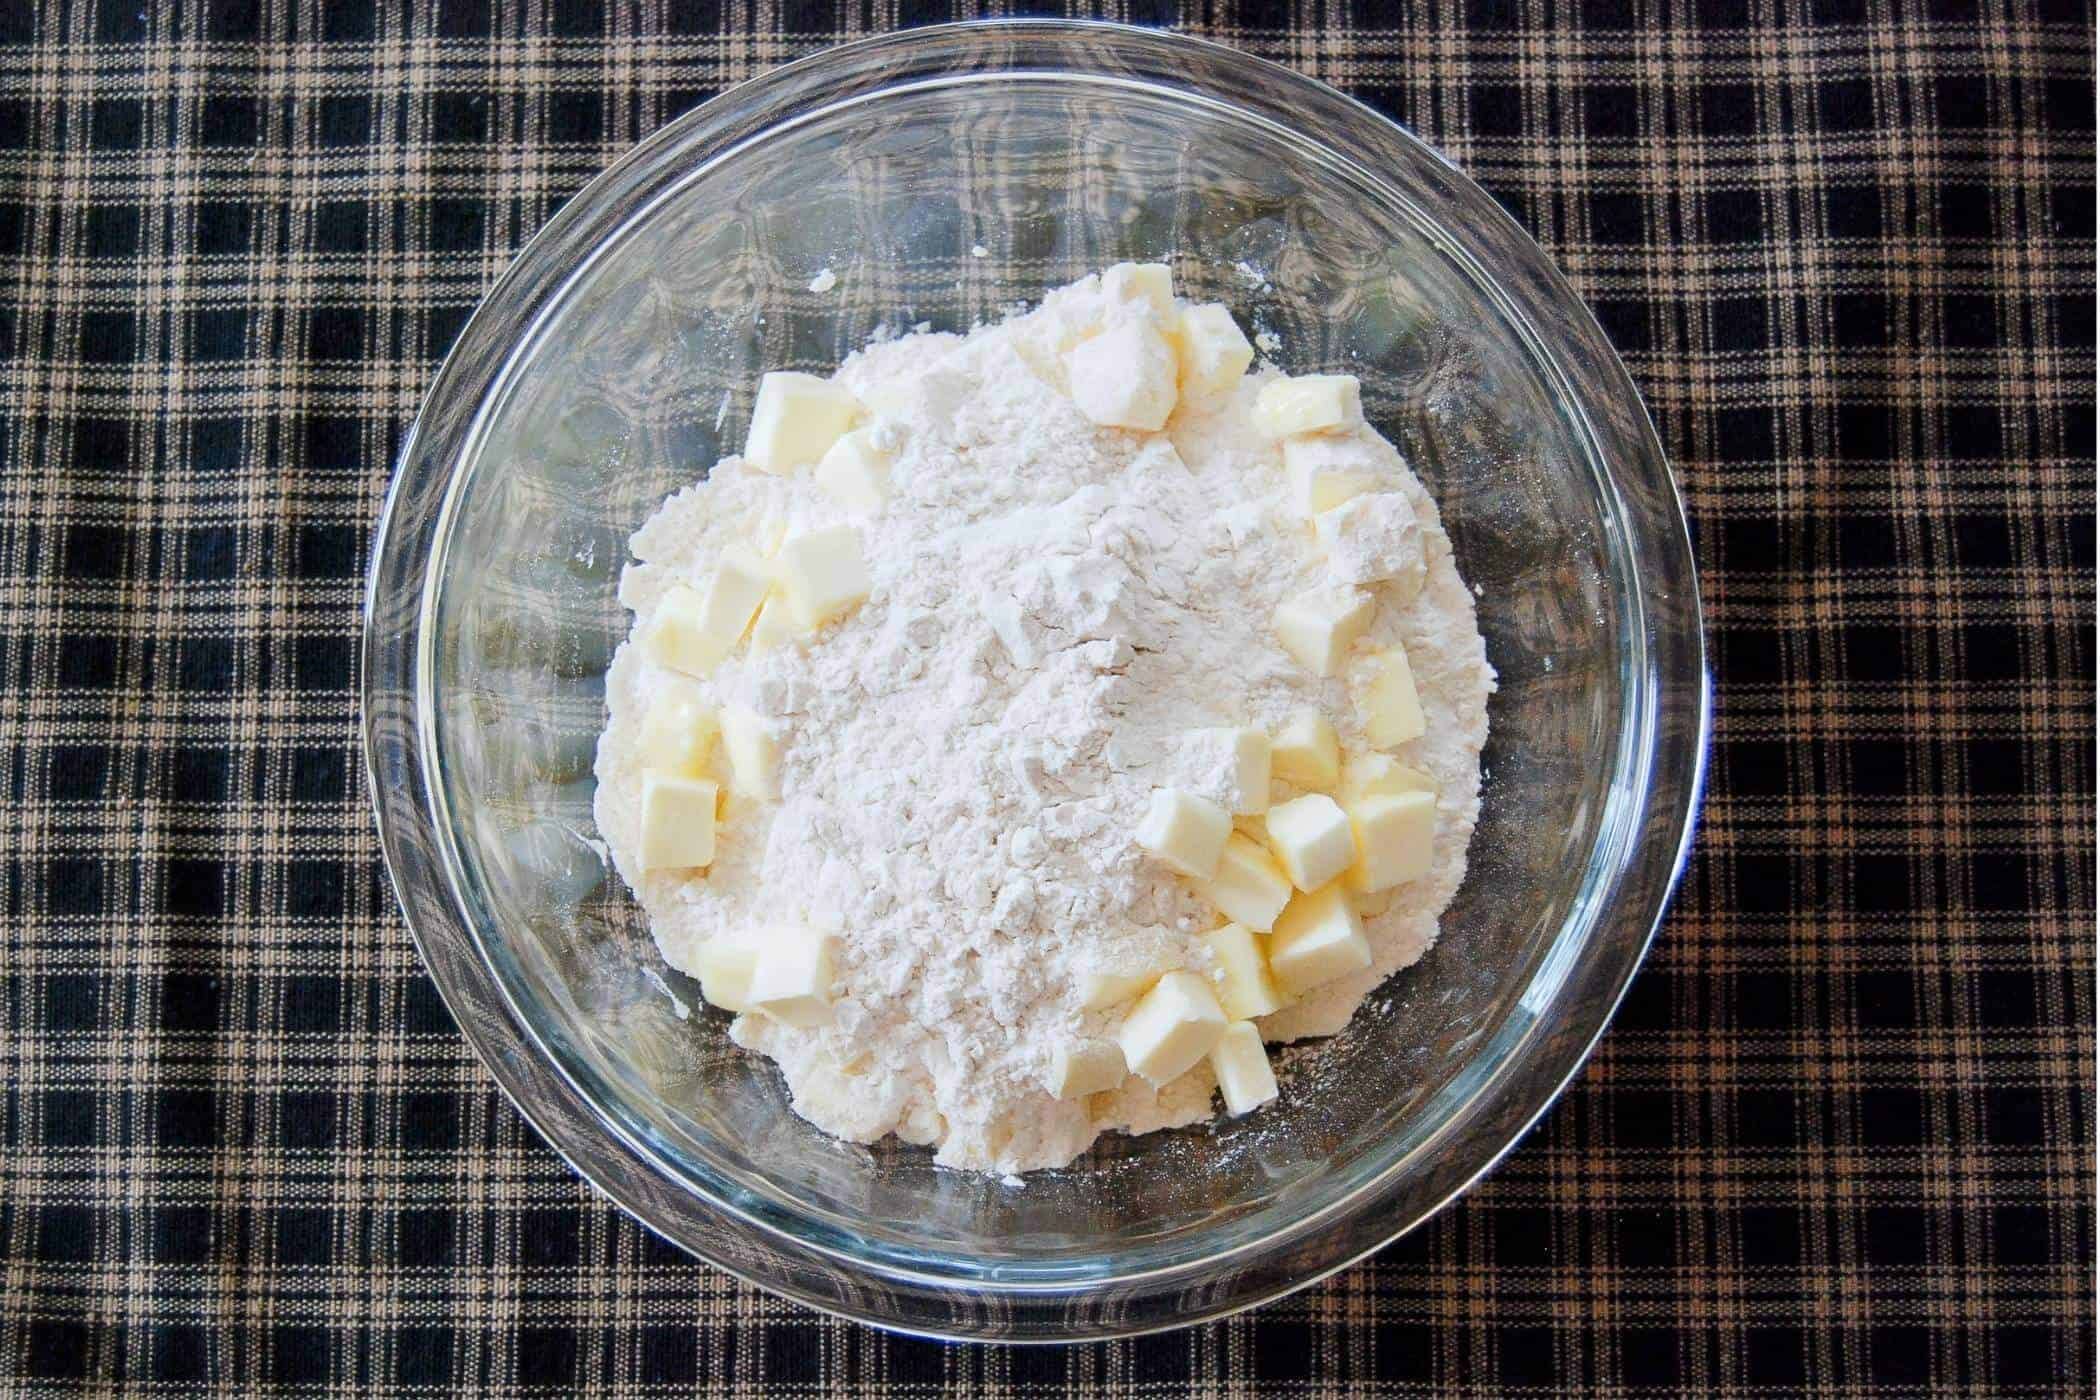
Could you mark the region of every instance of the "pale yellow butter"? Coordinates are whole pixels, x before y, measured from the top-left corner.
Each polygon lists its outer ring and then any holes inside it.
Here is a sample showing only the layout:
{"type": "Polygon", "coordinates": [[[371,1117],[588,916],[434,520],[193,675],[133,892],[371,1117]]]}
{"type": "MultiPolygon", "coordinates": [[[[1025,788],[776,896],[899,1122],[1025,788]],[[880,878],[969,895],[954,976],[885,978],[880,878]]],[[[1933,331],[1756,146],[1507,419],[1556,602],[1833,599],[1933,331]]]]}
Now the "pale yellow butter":
{"type": "Polygon", "coordinates": [[[1270,743],[1273,775],[1301,788],[1323,790],[1333,788],[1340,774],[1340,753],[1338,737],[1332,724],[1317,708],[1303,707],[1293,712],[1270,743]]]}
{"type": "Polygon", "coordinates": [[[1243,1115],[1278,1097],[1278,1087],[1268,1054],[1257,1028],[1248,1020],[1237,1020],[1229,1024],[1209,1053],[1209,1058],[1228,1112],[1234,1116],[1243,1115]]]}
{"type": "Polygon", "coordinates": [[[751,984],[758,953],[754,947],[719,936],[700,947],[695,957],[695,968],[705,1001],[726,1011],[740,1014],[749,1009],[751,984]]]}
{"type": "Polygon", "coordinates": [[[1323,794],[1312,794],[1272,807],[1266,817],[1269,846],[1281,867],[1300,891],[1315,891],[1341,875],[1356,859],[1355,841],[1346,815],[1333,799],[1323,794]]]}
{"type": "Polygon", "coordinates": [[[1214,981],[1219,1004],[1229,1017],[1251,1019],[1281,1010],[1285,1003],[1269,972],[1265,950],[1253,932],[1238,923],[1229,923],[1203,937],[1217,965],[1214,981]]]}
{"type": "Polygon", "coordinates": [[[636,753],[644,767],[666,773],[697,777],[704,773],[719,728],[716,711],[683,684],[667,684],[652,701],[645,714],[636,743],[636,753]]]}
{"type": "Polygon", "coordinates": [[[1113,1042],[1090,1042],[1076,1047],[1060,1043],[1052,1052],[1048,1088],[1057,1099],[1068,1100],[1115,1088],[1127,1077],[1128,1072],[1121,1047],[1113,1042]]]}
{"type": "Polygon", "coordinates": [[[875,429],[861,428],[845,433],[829,448],[816,465],[815,480],[848,509],[860,515],[871,515],[880,511],[888,498],[891,454],[879,447],[875,429]]]}
{"type": "Polygon", "coordinates": [[[1296,997],[1317,986],[1371,966],[1372,956],[1359,919],[1342,883],[1336,881],[1315,892],[1298,895],[1280,918],[1268,946],[1269,968],[1279,988],[1286,996],[1296,997]]]}
{"type": "Polygon", "coordinates": [[[1258,932],[1267,932],[1289,900],[1293,889],[1289,877],[1260,843],[1237,830],[1227,838],[1212,879],[1194,881],[1195,890],[1213,903],[1225,916],[1258,932]]]}
{"type": "Polygon", "coordinates": [[[1213,396],[1235,387],[1252,363],[1254,350],[1227,307],[1217,303],[1185,307],[1179,315],[1173,337],[1180,364],[1180,380],[1184,396],[1213,396]]]}
{"type": "Polygon", "coordinates": [[[1103,292],[1112,300],[1123,303],[1143,302],[1154,314],[1165,315],[1171,311],[1174,298],[1171,269],[1165,263],[1124,263],[1112,265],[1102,273],[1103,292]]]}
{"type": "Polygon", "coordinates": [[[1264,386],[1257,397],[1252,416],[1257,429],[1273,438],[1347,428],[1363,421],[1359,381],[1350,375],[1310,375],[1276,380],[1264,386]]]}
{"type": "Polygon", "coordinates": [[[1282,446],[1290,504],[1309,521],[1377,487],[1381,479],[1376,456],[1361,442],[1349,436],[1310,435],[1285,439],[1282,446]]]}
{"type": "Polygon", "coordinates": [[[1436,799],[1430,792],[1414,791],[1397,794],[1367,796],[1352,801],[1347,810],[1359,853],[1345,877],[1352,890],[1369,894],[1420,878],[1431,869],[1436,823],[1436,799]]]}
{"type": "Polygon", "coordinates": [[[1274,628],[1283,649],[1308,670],[1323,677],[1336,674],[1354,642],[1366,631],[1374,617],[1372,596],[1362,590],[1347,587],[1316,589],[1284,601],[1274,613],[1274,628]]]}
{"type": "Polygon", "coordinates": [[[780,371],[762,375],[744,453],[745,459],[764,470],[778,475],[818,461],[860,416],[860,405],[845,387],[831,380],[800,372],[780,371]]]}
{"type": "Polygon", "coordinates": [[[1198,881],[1214,877],[1231,827],[1231,818],[1223,808],[1205,798],[1174,788],[1155,789],[1148,812],[1135,833],[1135,843],[1175,871],[1198,881]]]}
{"type": "Polygon", "coordinates": [[[858,532],[851,526],[839,525],[806,533],[784,540],[774,566],[796,623],[806,630],[843,616],[859,606],[871,590],[871,577],[863,556],[858,532]]]}
{"type": "Polygon", "coordinates": [[[725,706],[719,716],[723,745],[730,764],[732,789],[746,796],[773,800],[779,796],[779,747],[765,723],[756,713],[739,706],[725,706]]]}
{"type": "Polygon", "coordinates": [[[713,781],[679,774],[644,771],[642,784],[639,851],[640,863],[645,870],[702,868],[712,863],[715,850],[715,822],[719,789],[713,781]]]}
{"type": "Polygon", "coordinates": [[[1368,738],[1381,748],[1389,748],[1420,738],[1426,731],[1426,721],[1408,657],[1403,647],[1397,645],[1368,659],[1361,668],[1354,698],[1368,738]]]}
{"type": "Polygon", "coordinates": [[[789,1025],[808,1030],[831,1020],[831,995],[834,978],[833,951],[835,941],[831,935],[797,926],[769,929],[759,943],[748,995],[750,1008],[789,1025]]]}
{"type": "Polygon", "coordinates": [[[1417,768],[1401,763],[1385,752],[1351,753],[1343,763],[1340,784],[1343,794],[1350,797],[1388,795],[1414,791],[1435,792],[1435,782],[1430,775],[1417,768]]]}
{"type": "Polygon", "coordinates": [[[1222,1035],[1227,1021],[1212,991],[1203,979],[1185,970],[1166,974],[1135,1006],[1116,1034],[1128,1067],[1155,1085],[1167,1083],[1198,1063],[1222,1035]]]}

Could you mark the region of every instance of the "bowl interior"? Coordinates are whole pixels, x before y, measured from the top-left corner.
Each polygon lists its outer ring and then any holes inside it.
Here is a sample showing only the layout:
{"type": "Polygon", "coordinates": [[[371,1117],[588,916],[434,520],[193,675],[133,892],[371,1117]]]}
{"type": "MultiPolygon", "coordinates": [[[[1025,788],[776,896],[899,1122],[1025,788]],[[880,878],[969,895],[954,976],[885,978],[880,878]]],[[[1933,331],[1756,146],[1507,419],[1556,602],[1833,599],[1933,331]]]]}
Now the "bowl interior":
{"type": "Polygon", "coordinates": [[[1218,1256],[1286,1233],[1371,1178],[1426,1161],[1459,1108],[1487,1088],[1587,940],[1610,872],[1606,849],[1645,795],[1633,725],[1642,627],[1609,471],[1531,336],[1467,255],[1468,231],[1274,124],[1166,87],[1096,78],[1002,73],[936,79],[836,103],[666,184],[569,282],[504,368],[464,453],[439,540],[421,704],[437,763],[438,814],[461,907],[520,1017],[614,1130],[685,1188],[853,1257],[962,1278],[1081,1281],[1218,1256]],[[658,502],[741,444],[758,374],[781,367],[826,370],[871,337],[924,324],[960,330],[1084,273],[1124,258],[1169,260],[1186,295],[1229,302],[1245,324],[1280,338],[1271,358],[1288,370],[1356,373],[1372,420],[1405,451],[1440,502],[1500,677],[1471,875],[1430,956],[1373,996],[1341,1038],[1289,1060],[1281,1102],[1243,1122],[1103,1143],[1075,1168],[1011,1183],[935,1169],[923,1149],[840,1145],[794,1116],[772,1066],[733,1049],[694,985],[663,964],[592,826],[590,772],[608,658],[629,623],[614,595],[628,536],[658,502]]]}

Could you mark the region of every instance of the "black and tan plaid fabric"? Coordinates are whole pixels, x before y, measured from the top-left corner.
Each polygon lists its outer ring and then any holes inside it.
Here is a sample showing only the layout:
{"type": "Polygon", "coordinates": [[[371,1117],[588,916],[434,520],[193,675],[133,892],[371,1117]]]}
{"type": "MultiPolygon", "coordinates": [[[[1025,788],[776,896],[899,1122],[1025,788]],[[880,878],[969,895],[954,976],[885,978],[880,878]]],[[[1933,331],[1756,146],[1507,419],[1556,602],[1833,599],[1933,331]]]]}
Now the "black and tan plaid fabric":
{"type": "Polygon", "coordinates": [[[515,248],[596,170],[669,117],[769,65],[865,30],[949,16],[943,4],[435,0],[398,9],[363,0],[0,0],[0,760],[0,1394],[666,1394],[1477,1394],[2090,1394],[2094,1379],[2094,90],[2090,7],[2067,0],[1481,0],[1116,6],[1111,17],[1177,24],[1314,73],[1413,125],[1502,198],[1559,260],[1624,352],[1683,477],[1702,559],[1720,698],[1710,803],[1678,906],[1603,1050],[1553,1114],[1492,1178],[1418,1234],[1306,1294],[1218,1326],[1126,1344],[1024,1352],[902,1341],[798,1311],[693,1263],[594,1198],[493,1090],[423,976],[382,877],[352,736],[360,579],[392,454],[445,347],[515,248]]]}

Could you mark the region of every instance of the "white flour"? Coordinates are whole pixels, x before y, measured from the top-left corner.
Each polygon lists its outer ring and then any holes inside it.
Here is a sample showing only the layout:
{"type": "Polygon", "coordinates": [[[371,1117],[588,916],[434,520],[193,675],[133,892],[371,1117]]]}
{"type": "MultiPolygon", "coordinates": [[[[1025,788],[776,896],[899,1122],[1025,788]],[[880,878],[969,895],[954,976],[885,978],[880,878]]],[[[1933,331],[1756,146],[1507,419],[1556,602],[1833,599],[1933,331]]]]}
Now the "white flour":
{"type": "MultiPolygon", "coordinates": [[[[1113,310],[1093,277],[1051,294],[1040,309],[968,336],[920,334],[869,347],[838,374],[864,401],[880,382],[894,458],[889,504],[857,524],[874,583],[866,605],[801,648],[737,649],[702,689],[770,717],[782,745],[781,802],[730,801],[705,878],[638,869],[636,732],[660,673],[624,644],[608,676],[610,720],[597,760],[599,823],[670,964],[689,971],[705,941],[795,919],[838,931],[833,1023],[804,1031],[752,1014],[736,1020],[734,1039],[779,1061],[802,1115],[841,1138],[934,1143],[940,1163],[998,1173],[1064,1165],[1104,1130],[1146,1131],[1209,1117],[1214,1079],[1204,1064],[1157,1092],[1134,1076],[1117,1092],[1061,1103],[1043,1087],[1053,1048],[1106,1030],[1119,1012],[1082,1012],[1074,985],[1081,970],[1154,962],[1208,968],[1196,936],[1221,922],[1213,909],[1131,843],[1154,786],[1218,787],[1226,771],[1189,732],[1218,724],[1278,728],[1293,708],[1315,704],[1335,722],[1346,748],[1367,748],[1343,679],[1312,677],[1278,647],[1270,623],[1277,601],[1326,580],[1310,529],[1285,505],[1281,456],[1245,416],[1266,370],[1210,406],[1183,405],[1162,436],[1094,427],[1065,396],[1060,352],[1113,310]]],[[[1435,867],[1365,921],[1375,963],[1260,1023],[1270,1041],[1334,1033],[1376,984],[1423,955],[1465,870],[1492,674],[1432,501],[1389,448],[1390,490],[1405,493],[1421,523],[1428,582],[1406,607],[1383,599],[1364,647],[1402,641],[1415,668],[1429,734],[1396,754],[1435,777],[1440,795],[1435,867]]],[[[775,478],[729,457],[636,532],[621,597],[644,625],[672,582],[704,580],[723,548],[852,518],[804,472],[775,478]]]]}

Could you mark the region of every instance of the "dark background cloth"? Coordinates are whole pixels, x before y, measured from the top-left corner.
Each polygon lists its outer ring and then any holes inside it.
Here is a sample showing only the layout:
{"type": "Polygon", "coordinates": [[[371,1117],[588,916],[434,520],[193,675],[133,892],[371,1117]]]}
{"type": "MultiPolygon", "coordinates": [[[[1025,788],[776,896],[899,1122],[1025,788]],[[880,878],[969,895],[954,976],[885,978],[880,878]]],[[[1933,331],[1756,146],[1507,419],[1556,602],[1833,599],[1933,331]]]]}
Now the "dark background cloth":
{"type": "Polygon", "coordinates": [[[823,1320],[698,1266],[594,1197],[494,1091],[423,976],[382,874],[353,736],[361,576],[392,457],[441,355],[485,287],[560,202],[644,133],[745,76],[865,30],[949,15],[940,4],[433,0],[400,10],[361,0],[3,0],[0,6],[0,760],[0,1394],[188,1395],[330,1385],[338,1393],[816,1393],[1412,1394],[2091,1393],[2094,1380],[2094,172],[2091,10],[2065,0],[1487,0],[1113,6],[1107,16],[1176,24],[1320,76],[1413,126],[1498,195],[1557,259],[1625,354],[1681,475],[1697,536],[1720,700],[1704,829],[1675,909],[1603,1048],[1541,1128],[1464,1201],[1369,1262],[1255,1314],[1176,1335],[1061,1351],[944,1347],[823,1320]]]}

